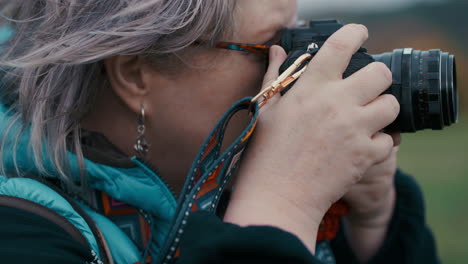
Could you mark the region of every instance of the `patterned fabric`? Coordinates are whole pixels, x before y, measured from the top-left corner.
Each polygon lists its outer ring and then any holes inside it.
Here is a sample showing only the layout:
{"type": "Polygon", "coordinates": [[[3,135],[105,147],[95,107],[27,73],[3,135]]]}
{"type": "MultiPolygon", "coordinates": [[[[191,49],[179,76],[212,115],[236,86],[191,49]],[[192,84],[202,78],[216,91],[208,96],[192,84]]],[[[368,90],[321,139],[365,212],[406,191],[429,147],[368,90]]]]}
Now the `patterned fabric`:
{"type": "Polygon", "coordinates": [[[329,241],[325,240],[324,241],[318,242],[316,246],[316,250],[315,257],[319,260],[324,264],[336,264],[336,261],[329,241]]]}
{"type": "MultiPolygon", "coordinates": [[[[231,107],[221,119],[210,134],[194,162],[178,201],[175,200],[175,196],[151,167],[136,158],[130,159],[134,166],[122,167],[117,167],[85,160],[85,165],[88,175],[88,182],[93,191],[80,197],[92,210],[86,212],[92,216],[108,243],[113,256],[117,262],[128,263],[169,263],[178,258],[180,237],[183,233],[189,215],[193,212],[202,210],[214,213],[224,190],[238,164],[244,149],[257,124],[258,110],[258,105],[250,112],[250,97],[241,100],[231,107]],[[225,131],[231,118],[240,112],[251,114],[251,121],[237,139],[225,152],[221,154],[221,145],[223,141],[225,131]],[[125,261],[130,256],[141,261],[125,261]]],[[[27,144],[28,134],[23,134],[20,139],[20,143],[17,151],[21,153],[18,160],[22,170],[29,171],[34,174],[38,171],[32,159],[28,154],[27,144]]],[[[79,175],[79,167],[74,154],[68,153],[73,172],[79,175]]],[[[5,109],[0,105],[0,125],[8,120],[5,109]]],[[[12,155],[4,157],[7,168],[14,169],[12,155]]],[[[53,167],[47,162],[43,165],[53,172],[53,167]]],[[[51,174],[51,178],[58,178],[58,175],[51,174]]]]}
{"type": "Polygon", "coordinates": [[[151,229],[146,218],[139,211],[127,204],[110,197],[106,193],[101,192],[101,199],[103,211],[104,215],[108,217],[111,220],[130,237],[135,244],[142,250],[145,248],[150,239],[151,229]]]}
{"type": "Polygon", "coordinates": [[[327,240],[329,241],[335,238],[339,230],[340,219],[348,213],[348,208],[347,204],[342,201],[338,201],[337,203],[333,204],[326,214],[322,220],[321,224],[320,224],[317,236],[317,241],[322,241],[327,240]]]}
{"type": "Polygon", "coordinates": [[[185,227],[187,223],[187,219],[190,214],[199,210],[215,213],[217,205],[226,186],[232,174],[235,170],[238,164],[243,151],[255,127],[258,113],[258,107],[251,113],[252,119],[244,131],[237,139],[224,153],[220,153],[225,131],[231,118],[240,111],[247,112],[250,106],[250,98],[245,98],[234,105],[221,119],[205,142],[194,163],[179,200],[179,205],[176,217],[170,230],[169,235],[163,248],[164,255],[162,254],[161,263],[172,263],[180,255],[179,243],[185,227]]]}
{"type": "Polygon", "coordinates": [[[88,198],[85,203],[89,207],[108,218],[110,220],[127,235],[142,253],[143,256],[147,252],[146,260],[147,264],[151,262],[150,250],[148,246],[151,239],[151,218],[149,214],[140,209],[140,210],[135,209],[135,207],[111,197],[103,192],[97,191],[93,191],[88,193],[88,194],[77,199],[83,203],[84,197],[88,198]]]}
{"type": "MultiPolygon", "coordinates": [[[[161,255],[157,263],[163,263],[165,264],[174,263],[180,255],[179,243],[189,216],[192,213],[200,210],[215,213],[219,201],[232,174],[235,170],[238,164],[242,154],[250,138],[256,127],[259,109],[258,104],[251,108],[251,98],[246,98],[236,103],[230,110],[229,109],[215,127],[212,132],[203,145],[192,167],[179,200],[176,212],[176,217],[172,225],[161,255]],[[230,119],[241,111],[247,110],[251,111],[251,121],[242,133],[224,153],[220,153],[224,135],[230,119]]],[[[337,203],[330,209],[320,227],[318,238],[324,242],[317,244],[318,253],[326,263],[334,264],[334,259],[331,249],[327,240],[334,238],[338,230],[339,222],[339,218],[346,213],[347,208],[345,204],[341,203],[337,203]]]]}

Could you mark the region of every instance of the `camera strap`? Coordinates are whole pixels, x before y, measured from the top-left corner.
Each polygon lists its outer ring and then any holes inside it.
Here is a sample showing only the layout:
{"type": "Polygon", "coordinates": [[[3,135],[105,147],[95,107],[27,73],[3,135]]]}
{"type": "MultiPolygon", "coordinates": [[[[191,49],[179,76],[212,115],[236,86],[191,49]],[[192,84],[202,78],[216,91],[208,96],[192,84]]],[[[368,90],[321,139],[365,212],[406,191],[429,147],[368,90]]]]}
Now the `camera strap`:
{"type": "MultiPolygon", "coordinates": [[[[180,254],[180,242],[189,217],[193,213],[201,210],[216,214],[216,210],[222,194],[225,190],[230,180],[232,175],[238,166],[242,154],[246,147],[258,121],[259,105],[255,104],[252,108],[251,103],[252,98],[248,97],[239,101],[230,108],[222,117],[205,141],[194,162],[178,201],[178,206],[173,222],[158,260],[157,263],[174,263],[180,254]],[[242,113],[250,115],[251,119],[249,123],[233,143],[222,153],[221,150],[223,139],[230,120],[236,115],[242,113]]],[[[321,242],[317,244],[316,256],[326,264],[331,264],[335,263],[331,249],[328,240],[331,240],[337,234],[339,223],[339,218],[342,214],[344,206],[339,204],[333,207],[326,215],[320,226],[318,238],[321,242]]]]}
{"type": "MultiPolygon", "coordinates": [[[[293,65],[274,82],[254,98],[250,97],[242,99],[233,105],[220,119],[205,141],[193,163],[178,201],[178,207],[159,257],[156,263],[175,263],[180,254],[180,242],[189,217],[193,213],[201,210],[215,214],[219,202],[232,176],[239,164],[242,155],[256,127],[261,106],[265,105],[271,97],[282,91],[299,78],[300,74],[305,71],[306,65],[317,51],[319,47],[315,47],[299,57],[293,65]],[[223,153],[221,149],[227,127],[232,117],[242,113],[250,116],[250,121],[243,131],[237,138],[223,153]]],[[[332,206],[323,219],[318,231],[318,241],[315,255],[325,264],[334,264],[335,262],[329,243],[338,233],[340,217],[346,214],[347,206],[340,202],[332,206]]]]}
{"type": "Polygon", "coordinates": [[[196,158],[189,173],[178,201],[178,206],[175,216],[161,252],[158,263],[174,263],[180,253],[179,245],[189,217],[193,213],[199,211],[204,211],[216,214],[217,206],[225,189],[228,184],[231,177],[238,165],[242,154],[254,130],[257,123],[259,109],[258,106],[251,108],[251,98],[244,98],[236,103],[224,114],[205,141],[196,158]],[[222,145],[225,133],[229,123],[233,116],[242,113],[250,115],[251,119],[249,123],[233,143],[223,152],[221,152],[222,145]]]}

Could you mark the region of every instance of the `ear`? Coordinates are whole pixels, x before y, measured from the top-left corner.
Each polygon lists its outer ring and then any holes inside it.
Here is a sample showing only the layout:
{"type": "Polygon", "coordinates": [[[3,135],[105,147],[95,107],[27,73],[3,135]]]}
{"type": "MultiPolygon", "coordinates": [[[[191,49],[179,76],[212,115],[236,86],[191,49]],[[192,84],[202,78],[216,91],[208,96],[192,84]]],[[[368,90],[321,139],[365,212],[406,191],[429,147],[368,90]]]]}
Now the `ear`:
{"type": "Polygon", "coordinates": [[[147,77],[149,67],[140,56],[129,56],[119,55],[105,60],[104,63],[107,75],[112,89],[115,93],[130,110],[135,113],[139,113],[140,111],[141,104],[144,103],[144,98],[149,94],[152,87],[154,86],[147,77]]]}

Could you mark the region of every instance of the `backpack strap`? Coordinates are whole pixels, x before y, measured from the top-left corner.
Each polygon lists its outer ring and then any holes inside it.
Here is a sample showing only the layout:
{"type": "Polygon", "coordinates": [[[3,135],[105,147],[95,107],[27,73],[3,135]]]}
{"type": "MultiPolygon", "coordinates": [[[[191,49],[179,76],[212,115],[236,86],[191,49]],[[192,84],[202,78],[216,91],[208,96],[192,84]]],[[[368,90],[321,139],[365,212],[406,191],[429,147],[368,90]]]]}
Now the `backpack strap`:
{"type": "Polygon", "coordinates": [[[22,198],[4,195],[0,195],[0,206],[13,208],[32,213],[42,217],[59,226],[64,230],[76,241],[84,246],[89,247],[89,244],[86,239],[77,228],[64,217],[60,215],[53,210],[44,206],[22,198]]]}
{"type": "Polygon", "coordinates": [[[98,228],[98,227],[94,221],[71,196],[58,187],[54,184],[42,178],[38,178],[34,176],[28,176],[28,177],[41,183],[45,185],[63,197],[72,207],[84,220],[87,223],[96,239],[98,245],[99,255],[100,255],[102,264],[114,264],[113,258],[106,241],[104,237],[98,228]]]}
{"type": "Polygon", "coordinates": [[[55,185],[44,178],[40,178],[34,175],[30,175],[20,178],[7,178],[0,175],[0,206],[6,206],[11,208],[15,208],[41,216],[63,228],[74,240],[89,248],[94,257],[92,264],[113,264],[114,262],[108,246],[102,234],[98,229],[96,224],[89,215],[73,198],[55,185]]]}

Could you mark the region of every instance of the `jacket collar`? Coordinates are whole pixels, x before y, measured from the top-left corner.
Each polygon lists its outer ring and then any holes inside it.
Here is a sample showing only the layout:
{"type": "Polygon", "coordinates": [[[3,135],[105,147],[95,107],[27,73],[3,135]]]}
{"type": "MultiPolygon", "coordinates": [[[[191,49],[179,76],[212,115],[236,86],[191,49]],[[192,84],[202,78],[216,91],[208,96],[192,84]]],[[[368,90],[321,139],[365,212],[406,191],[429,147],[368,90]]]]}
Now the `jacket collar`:
{"type": "MultiPolygon", "coordinates": [[[[85,159],[84,166],[86,171],[88,187],[99,190],[118,200],[147,211],[157,218],[169,221],[172,217],[177,206],[176,197],[156,172],[145,162],[135,157],[127,157],[108,141],[104,136],[94,132],[84,131],[82,140],[84,145],[85,159]]],[[[6,171],[15,171],[15,162],[22,172],[40,175],[39,171],[34,162],[29,145],[29,134],[27,130],[20,135],[18,146],[15,151],[5,151],[3,158],[6,171]],[[16,158],[13,156],[16,151],[16,158]]],[[[79,182],[79,168],[76,155],[71,152],[67,152],[71,167],[71,172],[75,181],[79,182]]],[[[10,149],[14,147],[12,143],[20,131],[19,124],[8,133],[5,149],[10,149]]],[[[7,127],[11,118],[7,113],[7,107],[0,105],[0,128],[7,127]]],[[[45,160],[44,165],[51,173],[47,177],[58,179],[60,175],[52,169],[50,160],[45,160]]],[[[1,139],[5,133],[3,128],[0,132],[1,139]]]]}

